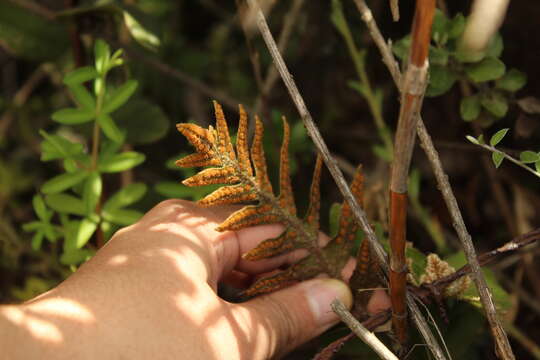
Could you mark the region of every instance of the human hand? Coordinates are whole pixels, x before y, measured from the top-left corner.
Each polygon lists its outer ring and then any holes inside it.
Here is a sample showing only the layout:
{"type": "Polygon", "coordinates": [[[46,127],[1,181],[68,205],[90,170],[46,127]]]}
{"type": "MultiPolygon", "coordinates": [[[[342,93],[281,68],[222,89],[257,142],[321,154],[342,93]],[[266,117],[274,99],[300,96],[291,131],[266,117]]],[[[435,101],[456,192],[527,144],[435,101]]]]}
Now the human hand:
{"type": "MultiPolygon", "coordinates": [[[[350,290],[342,281],[329,279],[314,279],[238,304],[227,303],[216,295],[218,281],[238,283],[248,274],[255,275],[274,270],[303,256],[303,250],[270,259],[254,262],[243,260],[240,255],[264,240],[279,235],[282,230],[281,225],[264,225],[233,232],[218,233],[213,229],[226,218],[231,209],[217,208],[202,208],[191,202],[171,200],[159,204],[135,224],[121,230],[90,260],[58,287],[23,305],[0,308],[9,331],[4,339],[8,345],[21,338],[36,340],[27,346],[3,347],[13,350],[13,358],[115,358],[264,359],[280,356],[306,341],[315,337],[339,321],[329,305],[336,297],[350,308],[352,301],[350,290]]],[[[369,304],[373,309],[381,304],[369,304]]],[[[7,328],[0,326],[0,332],[7,328]]]]}

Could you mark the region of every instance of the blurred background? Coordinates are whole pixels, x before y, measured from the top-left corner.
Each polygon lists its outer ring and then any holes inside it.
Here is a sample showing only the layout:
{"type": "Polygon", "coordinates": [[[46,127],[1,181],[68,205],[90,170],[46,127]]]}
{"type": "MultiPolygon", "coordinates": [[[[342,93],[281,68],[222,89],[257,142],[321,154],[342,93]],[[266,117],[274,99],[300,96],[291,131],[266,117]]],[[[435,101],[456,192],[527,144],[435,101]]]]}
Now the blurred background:
{"type": "MultiPolygon", "coordinates": [[[[174,161],[192,150],[175,128],[177,122],[194,122],[206,126],[213,123],[212,99],[223,104],[231,129],[236,129],[238,104],[243,104],[251,115],[259,113],[265,124],[265,143],[271,177],[277,180],[283,115],[292,125],[291,151],[294,189],[300,212],[307,207],[308,185],[316,153],[253,21],[243,1],[190,0],[58,1],[5,0],[0,2],[0,303],[24,301],[58,284],[99,248],[118,228],[131,222],[160,201],[169,198],[200,199],[209,189],[189,189],[179,183],[195,171],[175,168],[174,161]],[[81,146],[78,151],[90,153],[95,137],[89,124],[69,124],[53,120],[52,114],[63,108],[73,107],[79,99],[63,79],[66,74],[81,67],[94,67],[96,39],[103,39],[113,52],[122,47],[124,63],[108,73],[107,88],[118,89],[130,79],[138,81],[137,90],[112,116],[124,136],[113,151],[143,154],[145,159],[128,168],[100,173],[100,198],[104,201],[130,185],[141,184],[132,199],[124,203],[130,210],[100,216],[83,244],[74,250],[67,245],[81,234],[70,228],[88,218],[61,207],[42,186],[62,173],[71,171],[66,163],[47,155],[47,136],[55,136],[81,146]]],[[[438,150],[478,252],[489,251],[538,226],[540,201],[540,127],[540,38],[535,35],[540,15],[540,2],[512,1],[500,31],[491,41],[484,60],[463,59],[459,51],[459,40],[470,9],[470,1],[439,1],[431,52],[431,80],[421,114],[438,150]],[[501,129],[510,129],[496,148],[521,162],[529,172],[466,140],[465,135],[484,136],[487,141],[501,129]]],[[[387,200],[391,147],[399,108],[398,93],[353,1],[262,1],[269,25],[314,119],[345,175],[349,178],[357,164],[363,164],[366,176],[365,205],[368,217],[383,240],[387,232],[387,200]]],[[[540,287],[538,246],[531,246],[499,260],[487,273],[518,359],[539,359],[540,287]]],[[[436,252],[456,268],[465,262],[447,210],[423,150],[418,146],[414,154],[411,176],[408,240],[423,253],[436,252]]],[[[491,359],[493,345],[482,317],[472,301],[449,300],[450,324],[441,323],[455,359],[491,359]]],[[[401,21],[393,22],[387,2],[368,1],[384,36],[392,40],[395,55],[403,60],[415,2],[400,0],[401,21]]],[[[330,207],[342,199],[329,174],[324,175],[321,219],[328,230],[330,207]]],[[[339,327],[289,357],[308,358],[330,341],[346,332],[339,327]]],[[[370,358],[360,341],[350,342],[340,354],[344,358],[370,358]]],[[[84,198],[84,189],[72,186],[69,196],[84,198]]],[[[413,358],[426,358],[424,349],[416,350],[413,358]]],[[[101,144],[108,146],[108,133],[101,144]]]]}

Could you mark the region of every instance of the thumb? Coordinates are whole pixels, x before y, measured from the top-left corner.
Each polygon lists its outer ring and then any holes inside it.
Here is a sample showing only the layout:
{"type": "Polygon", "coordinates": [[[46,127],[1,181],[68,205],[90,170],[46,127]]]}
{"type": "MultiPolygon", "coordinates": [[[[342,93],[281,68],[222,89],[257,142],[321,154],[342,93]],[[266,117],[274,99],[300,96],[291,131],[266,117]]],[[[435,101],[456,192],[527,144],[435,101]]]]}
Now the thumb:
{"type": "Polygon", "coordinates": [[[334,279],[313,279],[267,295],[261,296],[245,303],[235,304],[233,312],[240,326],[248,330],[249,336],[243,346],[246,354],[250,354],[250,358],[257,359],[267,359],[282,355],[288,352],[299,345],[317,336],[340,320],[331,309],[330,305],[337,298],[349,308],[352,304],[352,295],[347,285],[341,281],[334,279]]]}

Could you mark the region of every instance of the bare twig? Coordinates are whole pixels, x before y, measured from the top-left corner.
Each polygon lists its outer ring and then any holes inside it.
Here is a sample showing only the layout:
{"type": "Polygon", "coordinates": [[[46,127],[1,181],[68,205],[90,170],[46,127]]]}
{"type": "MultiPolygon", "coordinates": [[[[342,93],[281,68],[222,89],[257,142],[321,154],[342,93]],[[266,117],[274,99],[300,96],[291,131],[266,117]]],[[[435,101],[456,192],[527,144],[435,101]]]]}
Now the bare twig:
{"type": "Polygon", "coordinates": [[[392,319],[394,331],[400,344],[405,347],[407,339],[406,279],[408,271],[405,254],[408,176],[416,135],[415,130],[427,83],[428,57],[431,34],[431,27],[435,10],[435,0],[416,1],[416,9],[412,29],[412,40],[408,66],[402,83],[401,104],[397,129],[395,137],[395,143],[390,184],[390,232],[389,240],[391,249],[390,266],[390,291],[392,306],[392,319]]]}
{"type": "MultiPolygon", "coordinates": [[[[453,225],[458,235],[468,261],[472,269],[472,277],[478,290],[482,304],[486,312],[486,316],[488,320],[500,354],[506,359],[514,359],[513,353],[509,343],[508,339],[497,315],[490,291],[481,271],[471,237],[466,227],[456,199],[454,195],[447,176],[443,168],[437,151],[434,146],[430,136],[420,116],[417,126],[417,132],[421,142],[421,145],[425,152],[433,169],[437,182],[450,213],[453,220],[453,225]]],[[[399,72],[399,68],[392,54],[390,47],[387,45],[376,24],[371,13],[364,0],[354,0],[371,34],[375,34],[373,38],[383,57],[383,61],[387,65],[392,76],[398,88],[401,88],[401,76],[399,72]]]]}
{"type": "Polygon", "coordinates": [[[397,22],[400,18],[399,4],[399,0],[390,0],[390,7],[392,15],[393,21],[397,22]]]}
{"type": "MultiPolygon", "coordinates": [[[[285,51],[298,16],[305,0],[294,0],[290,9],[284,19],[284,23],[278,39],[278,50],[282,53],[285,51]]],[[[264,81],[261,92],[255,102],[253,113],[259,113],[264,103],[279,77],[279,73],[273,64],[269,68],[264,81]]]]}
{"type": "Polygon", "coordinates": [[[377,353],[382,359],[389,360],[398,360],[398,358],[376,337],[374,333],[366,329],[347,309],[337,298],[331,305],[333,310],[340,318],[354,333],[377,353]]]}
{"type": "Polygon", "coordinates": [[[540,177],[540,173],[529,167],[513,157],[502,151],[492,146],[475,142],[475,144],[493,153],[499,153],[506,159],[535,175],[535,176],[540,177]]]}
{"type": "MultiPolygon", "coordinates": [[[[312,140],[313,140],[325,163],[332,175],[340,191],[350,206],[355,217],[361,226],[384,272],[388,272],[388,266],[387,256],[384,250],[378,241],[374,232],[370,225],[364,212],[359,205],[349,188],[336,162],[331,155],[326,144],[317,128],[295,83],[279,51],[263,14],[258,5],[256,0],[248,0],[249,5],[256,10],[257,25],[281,76],[312,140]]],[[[411,297],[407,297],[407,302],[418,328],[436,359],[445,359],[445,357],[423,316],[411,297]]]]}

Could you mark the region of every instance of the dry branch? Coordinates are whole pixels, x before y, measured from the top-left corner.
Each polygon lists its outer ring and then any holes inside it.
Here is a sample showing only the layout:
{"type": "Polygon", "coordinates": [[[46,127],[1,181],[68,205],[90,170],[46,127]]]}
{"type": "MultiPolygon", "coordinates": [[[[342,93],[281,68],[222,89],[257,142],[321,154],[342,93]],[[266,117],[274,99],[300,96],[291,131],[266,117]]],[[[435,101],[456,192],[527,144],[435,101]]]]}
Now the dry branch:
{"type": "Polygon", "coordinates": [[[398,360],[398,358],[376,337],[374,333],[365,328],[347,309],[337,298],[331,305],[333,310],[340,318],[354,333],[377,353],[382,359],[389,360],[398,360]]]}

